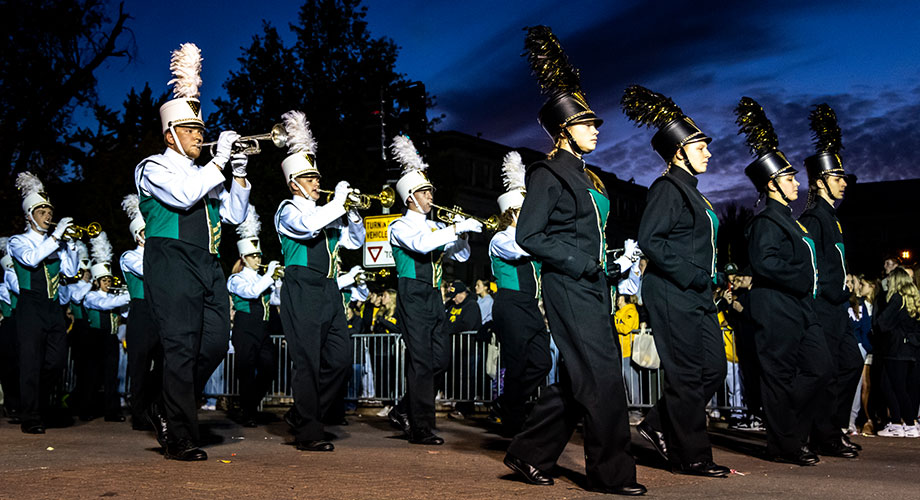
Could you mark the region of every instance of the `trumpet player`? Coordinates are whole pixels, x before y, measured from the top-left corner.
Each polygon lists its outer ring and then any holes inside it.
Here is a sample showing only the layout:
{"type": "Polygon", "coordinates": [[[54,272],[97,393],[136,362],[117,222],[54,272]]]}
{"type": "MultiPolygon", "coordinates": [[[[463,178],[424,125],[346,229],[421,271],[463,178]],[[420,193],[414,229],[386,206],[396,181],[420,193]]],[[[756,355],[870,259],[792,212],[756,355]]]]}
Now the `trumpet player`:
{"type": "Polygon", "coordinates": [[[64,241],[64,236],[72,221],[69,217],[62,218],[52,232],[50,225],[54,208],[44,191],[41,181],[29,172],[22,172],[17,176],[16,185],[23,197],[22,207],[29,226],[25,233],[11,236],[8,247],[19,282],[20,293],[17,308],[17,332],[19,343],[21,415],[21,430],[26,433],[41,434],[45,432],[44,417],[48,417],[51,385],[60,378],[66,362],[67,351],[65,321],[58,302],[60,278],[61,274],[71,276],[77,273],[79,263],[75,245],[72,241],[64,241]]]}
{"type": "Polygon", "coordinates": [[[164,153],[147,157],[135,168],[135,179],[140,201],[139,206],[146,222],[144,261],[144,293],[158,327],[164,354],[163,397],[167,424],[165,456],[170,459],[189,461],[207,459],[207,454],[198,447],[198,399],[208,379],[224,357],[229,342],[230,314],[226,280],[218,258],[222,221],[239,225],[247,214],[250,186],[246,178],[247,156],[230,154],[238,135],[231,131],[221,132],[215,157],[204,167],[194,165],[200,154],[204,126],[198,98],[200,52],[194,44],[186,43],[173,53],[171,64],[175,97],[161,106],[160,115],[166,148],[164,153]],[[228,164],[233,168],[229,191],[224,186],[224,171],[228,164]]]}
{"type": "Polygon", "coordinates": [[[365,236],[363,221],[355,208],[346,210],[345,204],[351,192],[347,182],[339,182],[329,203],[317,207],[321,174],[316,165],[315,144],[304,114],[298,111],[290,111],[282,116],[288,139],[289,155],[282,163],[282,171],[292,198],[281,203],[274,217],[275,228],[280,238],[285,267],[284,285],[281,292],[281,321],[294,367],[293,389],[295,406],[284,417],[295,433],[295,445],[301,451],[332,452],[335,446],[324,437],[322,418],[346,381],[347,371],[350,366],[351,346],[342,298],[336,279],[338,272],[336,258],[340,248],[357,249],[363,245],[365,236]]]}
{"type": "Polygon", "coordinates": [[[258,273],[262,260],[262,253],[258,236],[260,227],[259,217],[254,207],[250,207],[246,220],[236,228],[241,239],[236,243],[240,258],[234,267],[235,273],[226,281],[235,312],[231,339],[236,357],[236,374],[239,381],[240,407],[240,421],[246,427],[256,427],[258,406],[270,387],[275,363],[274,351],[267,326],[270,310],[270,300],[274,290],[274,275],[280,263],[271,260],[262,276],[258,273]]]}
{"type": "Polygon", "coordinates": [[[449,226],[429,220],[434,189],[425,172],[427,168],[408,137],[398,135],[390,148],[404,170],[395,190],[407,209],[404,215],[389,226],[389,241],[392,245],[398,278],[397,297],[397,320],[402,326],[406,347],[406,370],[407,384],[406,395],[389,413],[390,421],[408,435],[409,442],[415,444],[442,445],[444,440],[433,432],[435,426],[434,379],[447,368],[449,360],[449,340],[442,330],[445,320],[445,310],[439,291],[442,278],[442,262],[445,257],[462,263],[469,258],[470,250],[465,233],[482,231],[482,223],[472,219],[462,219],[449,226]]]}
{"type": "Polygon", "coordinates": [[[122,207],[130,221],[129,230],[137,246],[123,253],[120,258],[120,265],[130,299],[129,316],[125,334],[127,347],[130,404],[133,429],[138,430],[154,429],[161,441],[165,442],[161,394],[162,386],[163,355],[158,332],[149,304],[144,295],[144,256],[146,223],[140,211],[138,194],[129,194],[122,200],[122,207]]]}
{"type": "Polygon", "coordinates": [[[83,303],[89,325],[87,344],[84,348],[94,369],[88,370],[93,376],[90,384],[80,383],[84,390],[80,397],[80,420],[91,420],[99,413],[93,404],[93,395],[100,384],[104,387],[104,419],[108,422],[125,422],[120,406],[120,397],[118,391],[118,371],[119,351],[121,344],[117,334],[122,309],[130,303],[130,295],[125,293],[114,293],[111,289],[113,282],[111,267],[112,248],[104,231],[91,240],[91,254],[95,262],[91,269],[93,283],[91,291],[86,294],[83,303]]]}

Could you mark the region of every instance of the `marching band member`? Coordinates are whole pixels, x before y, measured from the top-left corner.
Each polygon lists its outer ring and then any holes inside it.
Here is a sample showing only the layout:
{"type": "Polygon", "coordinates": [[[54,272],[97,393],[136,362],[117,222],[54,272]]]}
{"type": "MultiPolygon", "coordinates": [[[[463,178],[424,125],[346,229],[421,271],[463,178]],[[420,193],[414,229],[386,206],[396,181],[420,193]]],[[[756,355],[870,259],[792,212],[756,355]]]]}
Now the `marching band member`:
{"type": "Polygon", "coordinates": [[[161,398],[163,361],[162,356],[162,347],[154,318],[144,294],[144,273],[145,221],[140,211],[138,194],[125,195],[121,206],[130,220],[129,230],[138,247],[124,252],[120,258],[120,265],[130,299],[128,322],[126,328],[125,336],[127,348],[130,404],[132,416],[132,428],[136,430],[146,430],[152,428],[162,435],[163,429],[162,402],[161,398]]]}
{"type": "Polygon", "coordinates": [[[4,407],[11,418],[10,423],[19,423],[19,375],[18,344],[15,318],[14,314],[18,300],[19,294],[18,282],[13,264],[12,258],[7,252],[9,237],[1,237],[0,242],[0,273],[3,273],[3,279],[0,285],[0,312],[2,316],[0,320],[0,384],[3,388],[4,398],[4,407]]]}
{"type": "Polygon", "coordinates": [[[264,275],[257,274],[263,258],[258,236],[261,226],[255,207],[250,206],[247,218],[236,229],[240,239],[236,244],[241,259],[237,265],[243,269],[230,276],[227,283],[235,312],[231,339],[235,354],[235,372],[239,381],[240,408],[242,425],[256,428],[258,407],[271,385],[275,363],[274,350],[267,326],[270,312],[270,298],[273,292],[274,275],[280,263],[271,260],[264,275]]]}
{"type": "Polygon", "coordinates": [[[492,406],[501,419],[503,435],[514,436],[525,423],[525,402],[544,381],[552,366],[549,344],[549,337],[539,305],[541,264],[515,242],[518,217],[525,197],[525,167],[518,152],[512,150],[503,158],[503,179],[506,192],[497,198],[501,214],[499,230],[491,239],[489,249],[492,273],[499,289],[494,296],[492,315],[495,332],[501,344],[501,365],[504,369],[504,391],[492,406]]]}
{"type": "MultiPolygon", "coordinates": [[[[83,304],[89,324],[89,334],[94,364],[93,370],[97,375],[92,385],[85,386],[90,392],[82,403],[84,409],[91,407],[91,399],[101,381],[104,388],[104,419],[108,422],[122,422],[126,420],[120,409],[120,397],[118,391],[118,367],[120,343],[117,335],[121,309],[130,302],[130,295],[126,293],[115,294],[110,291],[113,279],[111,268],[112,247],[104,231],[91,240],[91,254],[95,263],[91,268],[93,284],[92,291],[88,292],[83,300],[83,304]]],[[[81,414],[88,415],[85,409],[81,414]]]]}
{"type": "Polygon", "coordinates": [[[355,209],[346,209],[345,204],[351,191],[347,181],[337,183],[332,201],[322,206],[315,204],[320,196],[320,176],[315,157],[316,145],[304,114],[298,111],[290,111],[282,116],[288,139],[289,155],[282,163],[283,174],[292,198],[281,203],[273,219],[281,242],[285,268],[284,286],[281,291],[281,320],[294,368],[292,387],[294,394],[294,408],[285,417],[294,430],[296,448],[305,451],[332,451],[335,446],[324,437],[322,418],[347,381],[347,371],[350,367],[351,346],[342,298],[336,280],[338,272],[336,259],[339,249],[357,249],[363,245],[365,234],[363,220],[355,209]]]}
{"type": "Polygon", "coordinates": [[[625,90],[622,100],[623,112],[638,125],[655,126],[658,130],[651,140],[652,147],[667,164],[666,172],[651,184],[639,229],[638,240],[644,254],[649,260],[643,283],[643,293],[664,375],[663,395],[636,428],[641,435],[651,442],[676,473],[713,477],[727,477],[731,469],[714,463],[707,428],[706,406],[725,379],[726,369],[724,345],[712,293],[716,269],[716,246],[719,221],[710,202],[697,188],[698,176],[706,172],[710,154],[708,146],[712,139],[701,131],[670,98],[633,84],[625,90]]]}
{"type": "Polygon", "coordinates": [[[207,454],[198,447],[198,398],[211,374],[224,358],[229,340],[229,299],[218,255],[222,221],[237,224],[243,221],[247,211],[250,186],[246,179],[247,156],[232,153],[232,148],[239,135],[231,131],[221,132],[214,158],[204,167],[195,166],[195,160],[200,156],[204,127],[198,98],[200,51],[194,44],[186,43],[173,53],[171,64],[175,98],[161,106],[160,113],[166,149],[164,153],[147,157],[135,168],[135,178],[140,200],[140,208],[147,225],[144,258],[144,294],[157,325],[164,353],[163,400],[168,429],[165,457],[178,460],[206,460],[207,454]],[[233,177],[229,191],[224,188],[224,169],[230,162],[233,177]]]}
{"type": "Polygon", "coordinates": [[[12,236],[8,244],[20,290],[17,306],[17,325],[20,367],[21,429],[24,433],[42,434],[46,431],[42,413],[49,408],[51,387],[61,376],[67,356],[66,327],[59,303],[59,287],[61,274],[69,276],[76,274],[79,264],[74,242],[62,240],[73,221],[68,217],[62,218],[52,232],[50,228],[54,210],[40,180],[28,171],[18,174],[16,184],[23,196],[22,206],[29,226],[26,233],[12,236]]]}
{"type": "Polygon", "coordinates": [[[449,340],[442,330],[445,322],[445,307],[439,292],[442,278],[442,261],[449,258],[461,263],[469,259],[470,251],[465,232],[481,232],[482,224],[472,219],[462,219],[449,226],[428,220],[434,189],[425,172],[428,167],[417,153],[411,140],[405,136],[396,136],[391,146],[392,153],[402,166],[402,174],[396,186],[398,195],[407,208],[404,215],[389,225],[388,239],[392,246],[398,279],[397,294],[397,323],[401,325],[406,347],[406,395],[389,413],[390,420],[408,435],[409,442],[414,444],[437,445],[443,444],[443,439],[434,433],[435,423],[435,398],[434,379],[447,368],[449,361],[449,340]]]}
{"type": "Polygon", "coordinates": [[[820,459],[808,446],[807,440],[820,402],[818,395],[827,383],[830,365],[829,354],[813,306],[818,287],[818,271],[815,260],[815,245],[808,230],[793,218],[789,204],[798,197],[796,171],[778,148],[778,139],[762,107],[750,98],[743,97],[736,109],[737,121],[756,159],[745,168],[745,172],[766,202],[764,209],[755,216],[747,228],[748,249],[753,276],[750,307],[757,353],[762,369],[761,377],[767,433],[767,453],[776,460],[804,466],[815,465],[820,459]]]}
{"type": "Polygon", "coordinates": [[[628,453],[630,433],[622,374],[610,318],[610,288],[607,283],[605,230],[610,203],[606,190],[599,178],[587,169],[583,156],[596,148],[597,128],[602,122],[590,108],[580,87],[578,71],[570,65],[560,44],[547,26],[529,27],[525,44],[531,66],[548,98],[537,117],[556,146],[545,159],[528,167],[526,182],[527,195],[521,209],[515,239],[522,248],[541,262],[544,305],[551,332],[565,364],[566,373],[561,382],[545,388],[524,426],[509,445],[504,463],[531,484],[550,485],[554,482],[549,474],[572,435],[578,422],[584,417],[584,443],[587,485],[592,490],[625,495],[643,495],[647,489],[636,481],[635,459],[628,453]]]}
{"type": "Polygon", "coordinates": [[[847,273],[842,228],[835,214],[834,203],[842,199],[847,183],[839,152],[841,145],[841,133],[834,110],[826,104],[815,105],[809,116],[811,128],[814,134],[817,152],[804,160],[809,182],[809,196],[806,209],[798,220],[808,231],[815,244],[817,266],[819,270],[818,293],[814,301],[814,309],[829,351],[831,364],[830,379],[819,394],[821,413],[816,419],[811,434],[812,449],[819,454],[849,458],[857,458],[858,445],[852,444],[844,431],[848,426],[853,396],[859,383],[864,362],[855,337],[851,330],[848,314],[850,291],[846,285],[847,273]]]}

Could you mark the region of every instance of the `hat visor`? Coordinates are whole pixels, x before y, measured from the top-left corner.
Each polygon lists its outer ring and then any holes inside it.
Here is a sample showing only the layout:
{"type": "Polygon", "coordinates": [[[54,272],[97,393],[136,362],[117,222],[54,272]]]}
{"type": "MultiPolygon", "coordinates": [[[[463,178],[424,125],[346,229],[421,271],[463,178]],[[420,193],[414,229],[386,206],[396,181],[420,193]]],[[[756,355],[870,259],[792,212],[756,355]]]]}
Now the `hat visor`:
{"type": "Polygon", "coordinates": [[[593,122],[595,126],[595,128],[599,128],[604,122],[604,120],[599,118],[593,113],[589,113],[578,117],[570,121],[565,125],[568,126],[578,124],[583,124],[593,122]]]}

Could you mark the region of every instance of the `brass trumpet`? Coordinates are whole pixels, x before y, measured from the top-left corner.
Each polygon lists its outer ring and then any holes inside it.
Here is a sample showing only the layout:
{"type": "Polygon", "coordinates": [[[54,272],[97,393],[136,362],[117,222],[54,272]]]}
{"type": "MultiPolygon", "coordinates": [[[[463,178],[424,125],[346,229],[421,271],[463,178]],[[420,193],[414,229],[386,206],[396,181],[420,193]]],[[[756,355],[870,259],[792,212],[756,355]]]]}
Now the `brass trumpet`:
{"type": "MultiPolygon", "coordinates": [[[[391,186],[385,186],[380,193],[375,195],[351,192],[345,203],[345,208],[349,209],[354,207],[360,210],[365,210],[371,207],[372,200],[379,200],[382,207],[387,208],[392,207],[395,201],[395,192],[391,186]],[[359,201],[354,201],[353,196],[357,197],[359,201]]],[[[334,195],[334,191],[324,190],[320,189],[319,192],[327,194],[326,203],[330,202],[334,195]]]]}
{"type": "MultiPolygon", "coordinates": [[[[259,141],[270,140],[276,147],[281,148],[287,146],[287,134],[283,125],[279,123],[273,126],[270,132],[263,134],[248,136],[243,136],[237,139],[232,148],[231,154],[236,154],[241,153],[245,155],[256,155],[261,153],[261,149],[259,141]]],[[[212,142],[202,143],[200,147],[210,146],[209,150],[212,157],[216,155],[217,140],[212,142]]]]}
{"type": "MultiPolygon", "coordinates": [[[[98,236],[102,231],[101,224],[97,222],[91,222],[85,226],[71,225],[64,234],[64,236],[73,240],[81,239],[85,235],[91,238],[98,236]]],[[[57,225],[55,221],[48,224],[53,227],[57,225]]]]}
{"type": "Polygon", "coordinates": [[[388,269],[384,268],[380,270],[375,272],[367,271],[365,270],[355,276],[355,282],[359,285],[363,284],[370,281],[376,281],[379,279],[383,279],[389,276],[391,273],[388,269]]]}
{"type": "MultiPolygon", "coordinates": [[[[272,280],[277,280],[284,277],[284,266],[278,266],[275,270],[272,276],[272,280]]],[[[259,264],[259,270],[263,272],[267,270],[268,266],[267,264],[259,264]]]]}
{"type": "Polygon", "coordinates": [[[443,207],[432,203],[430,204],[432,208],[436,209],[435,217],[439,220],[448,224],[453,223],[456,217],[468,218],[478,221],[483,224],[484,227],[490,231],[495,231],[498,229],[500,221],[498,215],[493,215],[485,219],[473,216],[463,212],[459,207],[455,206],[452,208],[443,207]]]}

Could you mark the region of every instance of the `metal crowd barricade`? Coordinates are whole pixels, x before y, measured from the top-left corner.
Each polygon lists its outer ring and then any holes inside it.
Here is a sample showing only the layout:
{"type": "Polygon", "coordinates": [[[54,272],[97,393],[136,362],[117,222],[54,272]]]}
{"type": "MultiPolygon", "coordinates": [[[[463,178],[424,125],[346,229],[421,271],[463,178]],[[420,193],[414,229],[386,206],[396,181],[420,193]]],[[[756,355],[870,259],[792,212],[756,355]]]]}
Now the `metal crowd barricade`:
{"type": "MultiPolygon", "coordinates": [[[[366,334],[353,334],[352,362],[346,399],[362,404],[381,404],[390,403],[403,397],[406,388],[405,373],[405,344],[400,334],[366,334]]],[[[501,393],[502,370],[500,360],[498,364],[499,381],[487,376],[486,362],[488,343],[476,340],[476,332],[469,331],[452,335],[448,371],[435,383],[441,402],[450,403],[462,402],[489,403],[501,393]]],[[[633,409],[651,408],[662,394],[663,371],[638,367],[628,358],[623,358],[621,368],[629,406],[633,409]]],[[[293,366],[287,351],[287,343],[282,335],[273,335],[271,339],[277,354],[278,361],[266,401],[288,405],[293,399],[292,384],[293,366]]],[[[742,398],[742,383],[737,363],[726,359],[728,375],[721,390],[713,397],[711,408],[737,415],[745,411],[742,398]]],[[[228,352],[214,380],[219,381],[206,396],[238,396],[238,383],[235,376],[235,354],[228,352]]],[[[75,383],[72,358],[69,353],[64,380],[64,391],[70,393],[75,383]]],[[[557,364],[554,356],[553,369],[547,379],[547,385],[556,382],[557,364]]],[[[733,351],[734,336],[729,328],[722,331],[726,342],[731,342],[733,351]]]]}

